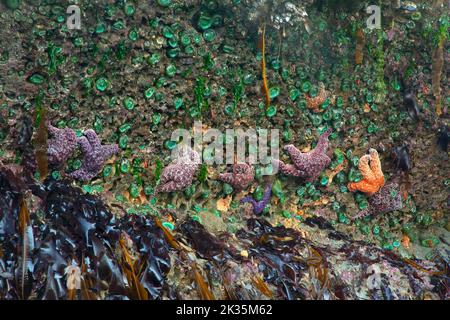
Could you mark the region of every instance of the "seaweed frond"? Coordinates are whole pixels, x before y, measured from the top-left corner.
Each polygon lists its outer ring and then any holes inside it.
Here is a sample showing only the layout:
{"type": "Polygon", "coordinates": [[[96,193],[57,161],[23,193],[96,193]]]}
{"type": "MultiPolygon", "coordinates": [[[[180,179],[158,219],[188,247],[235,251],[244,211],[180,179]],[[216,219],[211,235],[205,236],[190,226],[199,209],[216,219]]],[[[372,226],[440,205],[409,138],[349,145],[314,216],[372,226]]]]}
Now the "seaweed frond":
{"type": "Polygon", "coordinates": [[[30,253],[34,248],[33,230],[30,224],[30,216],[26,202],[24,197],[21,198],[20,208],[18,220],[18,226],[21,238],[21,245],[18,249],[20,258],[16,270],[15,275],[17,286],[20,290],[18,294],[20,298],[26,300],[31,293],[32,281],[32,272],[33,268],[30,253]]]}
{"type": "Polygon", "coordinates": [[[268,108],[270,105],[270,96],[267,78],[266,68],[265,51],[265,32],[266,28],[265,23],[263,26],[261,38],[261,49],[262,53],[261,66],[262,70],[263,90],[265,95],[266,107],[268,108]]]}
{"type": "Polygon", "coordinates": [[[198,269],[198,268],[194,262],[193,262],[192,266],[192,270],[194,275],[194,279],[198,289],[201,299],[206,300],[215,300],[215,299],[206,282],[198,269]]]}
{"type": "Polygon", "coordinates": [[[36,124],[37,130],[36,137],[34,142],[35,148],[35,152],[37,164],[41,180],[43,180],[47,177],[48,173],[48,160],[47,153],[48,145],[47,141],[48,139],[47,116],[47,108],[42,104],[43,94],[39,93],[38,97],[36,99],[36,124]]]}

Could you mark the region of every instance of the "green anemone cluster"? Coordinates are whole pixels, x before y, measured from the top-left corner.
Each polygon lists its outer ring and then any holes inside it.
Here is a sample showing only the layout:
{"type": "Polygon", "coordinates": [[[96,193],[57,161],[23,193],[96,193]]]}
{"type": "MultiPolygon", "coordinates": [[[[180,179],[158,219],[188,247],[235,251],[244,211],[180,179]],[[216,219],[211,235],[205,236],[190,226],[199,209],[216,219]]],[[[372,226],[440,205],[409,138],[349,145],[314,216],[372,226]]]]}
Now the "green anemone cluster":
{"type": "MultiPolygon", "coordinates": [[[[1,2],[9,10],[0,13],[5,25],[0,32],[0,63],[3,79],[0,94],[1,124],[36,111],[37,90],[44,93],[44,103],[49,106],[50,119],[59,127],[70,127],[80,136],[85,128],[93,128],[105,143],[118,143],[121,153],[90,183],[82,186],[86,193],[101,193],[111,189],[117,201],[128,204],[130,213],[140,211],[132,206],[137,204],[152,215],[154,205],[171,207],[181,199],[188,201],[190,213],[199,218],[206,211],[217,214],[212,201],[231,195],[230,211],[237,212],[240,207],[232,187],[209,178],[206,166],[200,168],[197,179],[185,192],[156,200],[152,195],[161,173],[178,141],[171,141],[171,131],[180,128],[190,129],[194,120],[201,120],[205,126],[222,130],[239,125],[244,127],[278,129],[283,143],[313,148],[318,136],[331,127],[332,162],[327,171],[345,167],[335,175],[331,185],[325,172],[313,183],[298,183],[280,175],[273,179],[273,195],[280,203],[266,207],[265,215],[280,214],[286,218],[302,219],[287,207],[292,201],[299,207],[327,196],[330,200],[325,210],[329,212],[334,225],[344,228],[356,226],[361,235],[373,238],[388,249],[397,248],[403,233],[422,245],[431,246],[439,241],[419,234],[436,222],[435,213],[416,208],[414,197],[408,196],[404,210],[385,217],[368,217],[355,222],[350,219],[355,212],[367,208],[367,196],[349,193],[346,183],[359,181],[358,158],[371,146],[399,144],[415,129],[415,124],[402,107],[400,69],[402,74],[420,85],[431,83],[430,57],[437,39],[447,38],[448,16],[442,15],[437,27],[435,19],[426,11],[418,11],[391,26],[376,30],[365,29],[364,21],[342,11],[332,14],[327,10],[310,12],[309,21],[314,32],[308,33],[303,25],[286,26],[284,34],[266,22],[266,67],[271,105],[267,109],[262,90],[260,36],[257,23],[249,24],[243,1],[221,1],[211,0],[195,2],[157,0],[154,6],[138,2],[121,0],[104,3],[84,2],[79,6],[84,13],[81,30],[68,30],[66,23],[65,8],[50,1],[25,2],[10,0],[1,2]],[[356,30],[363,30],[365,37],[363,64],[355,65],[356,30]],[[315,111],[308,102],[318,97],[324,88],[326,96],[315,111]],[[22,28],[30,31],[21,37],[13,31],[22,28]],[[393,32],[395,41],[391,41],[389,32],[393,32]]],[[[0,131],[0,159],[19,163],[22,156],[18,151],[11,154],[3,142],[12,138],[2,124],[0,131]]],[[[265,186],[260,167],[256,166],[256,182],[252,197],[262,199],[265,186]]],[[[66,169],[52,171],[53,178],[61,179],[63,170],[72,171],[81,167],[80,156],[68,160],[66,169]]],[[[416,94],[424,110],[432,110],[432,94],[419,89],[416,94]]],[[[237,215],[230,215],[231,224],[238,223],[237,215]]],[[[387,178],[396,173],[389,167],[387,178]]],[[[441,188],[443,177],[435,181],[441,188]]]]}

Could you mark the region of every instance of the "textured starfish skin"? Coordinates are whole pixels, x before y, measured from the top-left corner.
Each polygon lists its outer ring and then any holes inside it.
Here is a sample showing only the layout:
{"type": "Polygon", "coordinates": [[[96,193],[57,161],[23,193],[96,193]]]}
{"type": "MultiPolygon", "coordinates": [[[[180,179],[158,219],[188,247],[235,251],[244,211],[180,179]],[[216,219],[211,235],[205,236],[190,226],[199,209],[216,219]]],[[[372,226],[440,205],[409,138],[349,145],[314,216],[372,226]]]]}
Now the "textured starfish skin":
{"type": "Polygon", "coordinates": [[[195,151],[188,147],[186,147],[180,150],[179,157],[166,167],[164,169],[161,175],[159,184],[155,190],[155,195],[160,192],[173,192],[182,190],[192,184],[193,177],[197,169],[200,162],[200,158],[199,154],[195,151]]]}
{"type": "Polygon", "coordinates": [[[258,201],[257,201],[250,196],[245,197],[240,200],[240,204],[250,202],[253,206],[253,212],[258,215],[262,213],[270,200],[272,188],[272,184],[268,184],[266,187],[262,200],[258,201]]]}
{"type": "Polygon", "coordinates": [[[286,175],[298,177],[302,177],[306,176],[306,173],[305,172],[300,170],[294,165],[286,164],[281,161],[278,161],[279,170],[286,175]]]}
{"type": "Polygon", "coordinates": [[[47,153],[49,162],[53,164],[58,165],[65,163],[77,146],[77,138],[75,133],[71,128],[60,129],[53,126],[48,122],[47,124],[48,130],[50,137],[48,141],[48,149],[47,153]]]}
{"type": "Polygon", "coordinates": [[[376,193],[368,199],[368,208],[357,213],[352,219],[356,219],[364,217],[370,215],[374,216],[385,213],[401,209],[403,205],[401,196],[400,189],[397,183],[392,182],[385,185],[376,193]]]}
{"type": "Polygon", "coordinates": [[[304,178],[308,182],[312,182],[317,179],[323,169],[327,167],[331,162],[331,160],[326,153],[329,145],[328,138],[332,131],[330,128],[325,133],[321,135],[316,147],[309,152],[303,153],[297,149],[294,145],[285,145],[284,150],[288,152],[293,163],[293,165],[286,164],[279,160],[274,160],[274,166],[278,165],[279,170],[284,174],[287,175],[304,178]]]}
{"type": "Polygon", "coordinates": [[[78,138],[77,141],[80,146],[84,156],[81,168],[69,174],[72,177],[79,180],[86,181],[90,180],[96,176],[102,169],[105,161],[120,150],[116,144],[110,145],[102,145],[97,135],[94,130],[90,129],[85,131],[83,136],[78,138]]]}
{"type": "Polygon", "coordinates": [[[233,172],[223,173],[219,175],[219,180],[220,180],[229,184],[236,190],[240,191],[246,189],[253,181],[255,172],[253,167],[251,164],[243,163],[238,163],[233,165],[233,172]]]}
{"type": "Polygon", "coordinates": [[[369,155],[365,155],[360,158],[358,167],[362,175],[363,179],[357,183],[353,182],[348,184],[348,188],[351,192],[360,191],[370,196],[373,195],[380,190],[383,186],[385,182],[384,176],[381,168],[381,164],[378,153],[375,149],[369,149],[369,155]]]}

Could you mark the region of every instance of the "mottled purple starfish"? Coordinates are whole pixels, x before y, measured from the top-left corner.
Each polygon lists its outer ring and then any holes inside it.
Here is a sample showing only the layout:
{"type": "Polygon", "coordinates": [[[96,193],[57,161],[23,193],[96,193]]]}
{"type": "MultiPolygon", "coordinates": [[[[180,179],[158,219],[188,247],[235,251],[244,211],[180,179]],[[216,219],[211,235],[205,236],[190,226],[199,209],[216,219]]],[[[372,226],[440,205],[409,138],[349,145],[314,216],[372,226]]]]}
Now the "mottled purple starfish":
{"type": "Polygon", "coordinates": [[[229,184],[236,190],[239,191],[246,189],[253,181],[255,172],[253,167],[251,164],[243,163],[237,163],[233,165],[233,171],[231,172],[223,173],[219,175],[219,180],[220,180],[229,184]]]}
{"type": "Polygon", "coordinates": [[[178,158],[174,160],[171,164],[164,168],[160,178],[160,183],[155,189],[155,195],[160,192],[173,192],[182,190],[192,184],[193,177],[200,163],[200,157],[198,153],[187,146],[181,146],[178,151],[178,158]]]}
{"type": "Polygon", "coordinates": [[[252,196],[248,196],[241,199],[240,202],[241,204],[244,203],[250,202],[253,206],[253,212],[257,215],[261,214],[262,213],[269,202],[271,197],[272,185],[273,184],[268,184],[266,187],[262,200],[258,201],[254,200],[252,196]]]}
{"type": "Polygon", "coordinates": [[[316,180],[320,174],[322,170],[330,164],[331,160],[326,153],[328,148],[328,138],[332,131],[331,128],[320,136],[319,140],[315,148],[309,152],[305,153],[300,152],[294,145],[285,145],[284,150],[288,152],[294,164],[290,165],[286,164],[279,160],[274,160],[274,166],[277,166],[283,174],[303,178],[307,182],[312,182],[316,180]]]}
{"type": "Polygon", "coordinates": [[[83,136],[79,137],[77,141],[80,146],[84,156],[81,168],[69,174],[69,176],[79,180],[86,181],[90,180],[96,176],[100,172],[103,167],[105,161],[115,154],[118,153],[119,149],[117,144],[107,145],[102,145],[97,135],[94,130],[90,129],[84,132],[83,136]]]}
{"type": "Polygon", "coordinates": [[[50,122],[47,123],[48,131],[50,137],[48,141],[48,147],[47,151],[49,163],[53,164],[58,165],[65,163],[77,146],[77,138],[75,133],[71,128],[60,129],[56,127],[52,126],[50,122]]]}
{"type": "Polygon", "coordinates": [[[361,211],[351,218],[353,220],[364,217],[370,215],[375,216],[383,213],[387,213],[393,211],[398,210],[402,208],[402,200],[399,185],[394,182],[390,182],[382,187],[379,191],[372,196],[368,198],[368,207],[361,211]]]}

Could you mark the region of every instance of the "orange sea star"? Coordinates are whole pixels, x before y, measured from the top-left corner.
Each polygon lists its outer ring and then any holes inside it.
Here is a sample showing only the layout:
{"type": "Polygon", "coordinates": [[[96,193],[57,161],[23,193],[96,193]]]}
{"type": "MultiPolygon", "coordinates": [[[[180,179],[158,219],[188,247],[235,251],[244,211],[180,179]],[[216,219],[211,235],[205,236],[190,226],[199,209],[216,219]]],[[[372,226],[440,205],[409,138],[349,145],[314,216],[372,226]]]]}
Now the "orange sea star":
{"type": "Polygon", "coordinates": [[[363,179],[358,182],[353,182],[348,184],[348,188],[351,192],[360,191],[370,196],[374,194],[380,190],[384,185],[385,181],[383,173],[381,168],[381,164],[378,153],[375,149],[369,149],[369,155],[365,155],[360,158],[358,167],[362,175],[363,179]]]}

